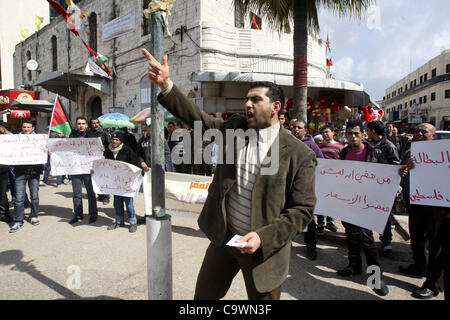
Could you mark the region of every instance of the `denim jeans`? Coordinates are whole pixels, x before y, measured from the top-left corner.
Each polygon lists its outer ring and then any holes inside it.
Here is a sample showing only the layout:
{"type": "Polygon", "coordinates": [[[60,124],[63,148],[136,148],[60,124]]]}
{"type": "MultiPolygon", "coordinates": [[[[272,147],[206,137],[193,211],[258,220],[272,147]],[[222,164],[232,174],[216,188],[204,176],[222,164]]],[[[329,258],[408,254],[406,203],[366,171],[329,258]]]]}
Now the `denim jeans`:
{"type": "Polygon", "coordinates": [[[28,182],[30,192],[31,204],[31,218],[38,217],[39,207],[39,173],[34,175],[15,175],[15,192],[16,196],[15,199],[14,212],[13,216],[14,222],[23,223],[24,215],[24,211],[26,192],[26,183],[28,182]]]}
{"type": "Polygon", "coordinates": [[[50,161],[50,156],[48,156],[47,163],[45,165],[44,170],[43,181],[44,183],[48,183],[49,176],[51,168],[50,161]]]}
{"type": "Polygon", "coordinates": [[[65,176],[61,175],[56,177],[57,185],[61,185],[63,183],[63,179],[64,177],[65,176]]]}
{"type": "Polygon", "coordinates": [[[129,223],[132,225],[137,223],[136,214],[134,209],[133,198],[129,197],[115,196],[114,197],[114,207],[116,214],[116,223],[120,224],[125,222],[124,221],[124,202],[126,207],[126,208],[129,219],[129,223]]]}
{"type": "MultiPolygon", "coordinates": [[[[317,215],[317,225],[319,226],[323,226],[324,224],[325,216],[321,215],[317,215]]],[[[332,223],[334,222],[334,218],[327,216],[327,223],[332,223]]]]}
{"type": "Polygon", "coordinates": [[[96,197],[93,189],[91,177],[89,174],[83,174],[81,175],[74,175],[70,176],[72,181],[73,193],[73,201],[75,217],[79,218],[83,218],[82,195],[82,187],[84,183],[88,199],[89,207],[89,217],[97,217],[98,213],[97,208],[96,197]]]}

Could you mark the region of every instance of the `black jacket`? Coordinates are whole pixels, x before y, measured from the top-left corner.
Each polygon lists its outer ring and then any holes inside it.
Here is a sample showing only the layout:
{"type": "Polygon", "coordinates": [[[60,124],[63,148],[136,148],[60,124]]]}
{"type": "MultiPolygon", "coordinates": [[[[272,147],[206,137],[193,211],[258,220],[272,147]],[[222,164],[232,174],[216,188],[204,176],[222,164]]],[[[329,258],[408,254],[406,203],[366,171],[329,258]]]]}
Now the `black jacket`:
{"type": "MultiPolygon", "coordinates": [[[[364,162],[381,163],[386,164],[388,163],[385,157],[381,151],[381,150],[377,149],[370,144],[369,142],[363,140],[364,146],[365,144],[368,148],[365,158],[364,162]]],[[[348,145],[347,146],[343,148],[340,154],[340,159],[344,161],[347,154],[347,152],[352,148],[350,147],[352,146],[348,145]]]]}
{"type": "Polygon", "coordinates": [[[88,130],[92,133],[97,137],[100,137],[102,141],[103,146],[106,148],[111,142],[111,138],[110,134],[102,130],[92,131],[94,130],[88,130]]]}
{"type": "Polygon", "coordinates": [[[87,130],[83,132],[80,133],[78,130],[73,130],[69,137],[70,138],[96,138],[97,136],[96,134],[89,130],[87,130]]]}
{"type": "MultiPolygon", "coordinates": [[[[145,162],[149,168],[150,166],[151,168],[152,148],[151,143],[151,139],[145,134],[138,140],[137,152],[136,152],[139,162],[145,162]]],[[[173,166],[171,160],[171,154],[168,143],[167,141],[164,141],[164,146],[165,166],[165,170],[170,172],[174,171],[173,166]]]]}
{"type": "Polygon", "coordinates": [[[388,140],[386,136],[382,136],[384,137],[380,140],[375,142],[371,141],[372,145],[376,148],[381,150],[386,159],[388,164],[400,165],[400,159],[399,154],[395,145],[389,140],[388,140]]]}
{"type": "Polygon", "coordinates": [[[140,163],[134,151],[128,146],[124,144],[123,144],[122,148],[117,155],[115,159],[113,154],[110,150],[109,147],[106,147],[104,154],[105,159],[115,160],[125,162],[136,166],[141,169],[140,163]]]}

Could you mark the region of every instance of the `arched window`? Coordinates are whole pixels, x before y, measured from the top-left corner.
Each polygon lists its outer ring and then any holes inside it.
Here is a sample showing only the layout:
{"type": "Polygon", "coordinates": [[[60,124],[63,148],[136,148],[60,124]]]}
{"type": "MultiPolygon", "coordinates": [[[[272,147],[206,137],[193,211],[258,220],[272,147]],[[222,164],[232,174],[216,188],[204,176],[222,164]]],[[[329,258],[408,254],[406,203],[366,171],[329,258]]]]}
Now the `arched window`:
{"type": "Polygon", "coordinates": [[[97,52],[97,16],[94,12],[89,15],[89,32],[90,30],[89,39],[89,45],[93,50],[97,52]]]}
{"type": "MultiPolygon", "coordinates": [[[[30,60],[31,60],[31,52],[29,51],[26,52],[27,62],[30,60]]],[[[31,70],[28,70],[28,81],[31,81],[32,79],[32,74],[31,70]]]]}
{"type": "Polygon", "coordinates": [[[51,40],[52,52],[52,71],[57,71],[58,67],[57,52],[57,40],[56,36],[52,36],[51,40]]]}

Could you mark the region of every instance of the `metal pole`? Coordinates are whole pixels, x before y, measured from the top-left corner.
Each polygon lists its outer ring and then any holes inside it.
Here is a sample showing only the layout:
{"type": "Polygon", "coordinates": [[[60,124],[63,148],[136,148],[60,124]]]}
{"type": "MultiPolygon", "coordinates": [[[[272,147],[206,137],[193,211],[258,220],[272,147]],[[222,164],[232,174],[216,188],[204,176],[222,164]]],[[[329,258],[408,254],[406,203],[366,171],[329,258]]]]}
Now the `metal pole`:
{"type": "MultiPolygon", "coordinates": [[[[148,282],[148,295],[150,300],[167,300],[172,299],[172,251],[171,228],[171,217],[165,214],[165,170],[164,147],[164,112],[163,107],[158,104],[157,97],[159,91],[159,87],[152,83],[151,88],[151,145],[152,151],[151,168],[152,190],[152,216],[146,216],[147,234],[147,260],[148,282]]],[[[163,20],[161,12],[156,12],[151,15],[151,46],[150,51],[155,58],[161,62],[164,52],[164,39],[163,20]]]]}

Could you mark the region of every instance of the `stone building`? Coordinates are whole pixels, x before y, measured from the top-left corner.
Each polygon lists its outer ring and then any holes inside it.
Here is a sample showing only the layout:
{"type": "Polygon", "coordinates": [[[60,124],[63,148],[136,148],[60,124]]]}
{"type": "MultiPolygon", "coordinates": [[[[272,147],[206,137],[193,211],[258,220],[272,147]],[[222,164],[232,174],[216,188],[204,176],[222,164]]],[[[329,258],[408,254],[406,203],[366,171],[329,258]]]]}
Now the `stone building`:
{"type": "Polygon", "coordinates": [[[429,122],[436,126],[437,129],[446,130],[450,130],[450,50],[448,49],[441,52],[441,54],[432,59],[386,89],[386,94],[383,101],[383,106],[386,121],[398,123],[404,126],[411,125],[422,122],[429,122]]]}
{"type": "MultiPolygon", "coordinates": [[[[79,38],[71,34],[64,19],[60,17],[56,18],[48,25],[25,41],[17,45],[14,55],[14,76],[15,86],[28,85],[39,91],[41,99],[53,101],[56,93],[63,97],[62,102],[72,121],[79,115],[89,117],[103,113],[118,112],[133,116],[149,105],[149,81],[146,75],[148,63],[141,53],[141,47],[150,48],[149,21],[143,16],[143,8],[147,7],[149,0],[83,0],[77,4],[82,12],[89,13],[88,21],[90,33],[88,43],[91,47],[109,58],[107,66],[117,74],[114,79],[98,76],[86,76],[84,71],[90,55],[79,38]],[[105,34],[105,25],[118,18],[128,19],[128,32],[112,39],[105,34]],[[25,65],[30,56],[40,64],[38,70],[30,72],[25,65]]],[[[178,87],[208,113],[230,113],[243,111],[243,100],[250,82],[256,80],[266,80],[273,81],[283,86],[288,98],[292,97],[293,43],[291,34],[279,34],[268,29],[263,21],[256,16],[260,29],[254,29],[250,16],[243,17],[235,8],[232,0],[180,0],[175,2],[169,17],[169,30],[173,36],[165,38],[165,50],[167,54],[172,78],[178,87]]],[[[369,97],[364,91],[363,84],[330,79],[326,65],[326,43],[315,36],[310,36],[308,42],[309,86],[307,95],[313,99],[326,95],[341,99],[344,105],[355,106],[369,103],[369,97]]],[[[46,126],[49,122],[49,114],[40,114],[37,120],[38,126],[46,126]]],[[[117,24],[118,32],[123,31],[121,27],[117,24]]]]}

